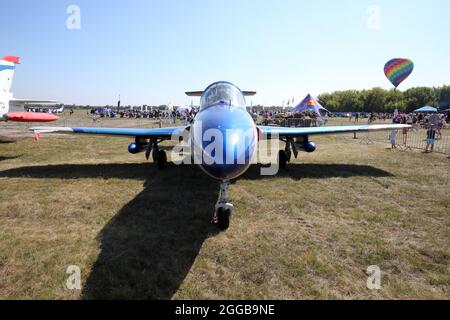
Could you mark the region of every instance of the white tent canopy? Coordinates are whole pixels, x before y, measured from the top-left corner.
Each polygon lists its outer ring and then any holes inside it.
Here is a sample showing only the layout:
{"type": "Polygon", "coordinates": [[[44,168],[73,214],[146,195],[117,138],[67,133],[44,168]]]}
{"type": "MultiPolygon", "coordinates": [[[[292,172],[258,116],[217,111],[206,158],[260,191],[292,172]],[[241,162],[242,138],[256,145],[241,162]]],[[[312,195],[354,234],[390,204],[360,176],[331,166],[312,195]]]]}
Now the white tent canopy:
{"type": "Polygon", "coordinates": [[[181,114],[183,114],[191,111],[193,109],[189,106],[182,106],[178,107],[176,111],[181,114]]]}

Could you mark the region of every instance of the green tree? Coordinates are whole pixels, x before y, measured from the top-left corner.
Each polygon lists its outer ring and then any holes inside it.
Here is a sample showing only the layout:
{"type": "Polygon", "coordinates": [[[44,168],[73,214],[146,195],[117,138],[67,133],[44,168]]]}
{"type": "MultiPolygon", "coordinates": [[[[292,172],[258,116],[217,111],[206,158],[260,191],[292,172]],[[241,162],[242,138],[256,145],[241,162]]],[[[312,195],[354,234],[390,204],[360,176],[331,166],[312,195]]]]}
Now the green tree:
{"type": "Polygon", "coordinates": [[[450,106],[450,86],[444,86],[440,88],[439,89],[439,93],[438,91],[437,95],[439,98],[439,104],[441,108],[449,108],[450,106]]]}
{"type": "Polygon", "coordinates": [[[341,110],[344,111],[355,112],[359,112],[363,111],[364,103],[363,98],[362,100],[361,95],[358,91],[352,90],[347,90],[349,91],[344,91],[340,93],[340,101],[341,110]]]}
{"type": "Polygon", "coordinates": [[[407,106],[403,92],[396,90],[389,90],[387,93],[386,102],[384,110],[384,112],[393,112],[397,109],[398,111],[402,112],[406,111],[407,106]]]}
{"type": "Polygon", "coordinates": [[[386,100],[386,95],[387,97],[386,91],[381,88],[374,88],[372,89],[367,91],[365,90],[362,92],[363,94],[364,107],[365,111],[370,112],[377,112],[384,111],[386,100]]]}
{"type": "Polygon", "coordinates": [[[321,104],[330,111],[339,112],[394,112],[396,109],[402,112],[410,112],[425,105],[438,106],[439,102],[445,106],[450,106],[450,86],[444,86],[439,88],[423,87],[418,87],[409,89],[404,92],[396,90],[385,90],[381,88],[374,88],[369,90],[355,91],[357,90],[338,91],[322,94],[318,97],[321,104]]]}
{"type": "Polygon", "coordinates": [[[434,88],[424,87],[417,87],[408,89],[404,92],[406,103],[406,111],[409,112],[426,105],[437,106],[438,104],[438,98],[436,90],[434,88]]]}

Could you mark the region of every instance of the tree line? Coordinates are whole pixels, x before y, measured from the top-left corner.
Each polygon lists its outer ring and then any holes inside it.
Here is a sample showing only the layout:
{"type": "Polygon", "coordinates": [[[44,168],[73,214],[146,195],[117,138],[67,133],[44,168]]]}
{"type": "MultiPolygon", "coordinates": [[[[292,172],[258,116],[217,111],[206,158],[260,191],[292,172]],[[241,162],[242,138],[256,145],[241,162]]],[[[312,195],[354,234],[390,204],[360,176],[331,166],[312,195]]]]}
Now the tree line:
{"type": "Polygon", "coordinates": [[[421,107],[428,105],[436,107],[440,106],[448,110],[450,103],[450,86],[444,86],[442,87],[414,87],[402,92],[397,90],[386,90],[378,87],[368,90],[355,90],[337,91],[330,93],[323,93],[318,96],[319,102],[327,109],[332,112],[394,112],[396,108],[399,112],[410,112],[421,107]]]}

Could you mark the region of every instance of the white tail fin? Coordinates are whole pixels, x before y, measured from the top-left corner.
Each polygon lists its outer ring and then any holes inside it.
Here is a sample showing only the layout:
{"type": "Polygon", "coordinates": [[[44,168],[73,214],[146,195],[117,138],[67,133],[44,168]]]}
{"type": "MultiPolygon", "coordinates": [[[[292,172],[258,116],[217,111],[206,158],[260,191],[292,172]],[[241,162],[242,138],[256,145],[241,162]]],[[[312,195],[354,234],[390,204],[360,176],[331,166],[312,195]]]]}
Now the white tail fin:
{"type": "Polygon", "coordinates": [[[14,73],[16,64],[19,64],[19,57],[11,56],[6,56],[1,60],[0,61],[0,96],[4,96],[5,94],[10,92],[11,87],[14,73]]]}
{"type": "Polygon", "coordinates": [[[11,56],[5,56],[0,62],[0,121],[6,120],[7,114],[9,112],[10,104],[10,99],[12,98],[12,94],[10,91],[16,64],[19,64],[19,57],[11,56]]]}

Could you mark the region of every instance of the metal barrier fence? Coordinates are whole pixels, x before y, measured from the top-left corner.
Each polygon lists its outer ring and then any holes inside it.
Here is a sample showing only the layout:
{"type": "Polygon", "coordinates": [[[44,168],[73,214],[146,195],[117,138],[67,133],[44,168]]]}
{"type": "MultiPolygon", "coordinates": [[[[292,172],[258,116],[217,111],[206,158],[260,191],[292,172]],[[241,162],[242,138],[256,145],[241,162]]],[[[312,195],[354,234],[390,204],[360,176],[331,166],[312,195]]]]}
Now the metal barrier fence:
{"type": "MultiPolygon", "coordinates": [[[[405,135],[402,130],[398,130],[397,134],[396,145],[402,149],[421,149],[425,150],[427,137],[427,129],[418,125],[414,125],[405,135]]],[[[446,126],[436,132],[436,138],[433,151],[436,152],[450,155],[450,127],[446,126]]],[[[285,127],[304,127],[319,126],[323,124],[310,119],[292,118],[287,119],[276,119],[271,121],[272,124],[279,125],[285,127]]],[[[381,142],[390,144],[390,140],[389,137],[390,131],[379,131],[377,132],[371,132],[354,134],[353,136],[359,138],[361,143],[381,142]]],[[[325,121],[325,125],[353,125],[353,122],[349,123],[331,121],[329,122],[325,121]]],[[[366,124],[363,121],[358,124],[366,124]]]]}
{"type": "MultiPolygon", "coordinates": [[[[402,130],[398,130],[396,140],[397,147],[404,149],[409,149],[409,148],[425,150],[427,139],[427,128],[414,127],[404,134],[402,130]]],[[[433,151],[439,153],[450,155],[450,128],[446,127],[436,131],[436,138],[433,151]]],[[[362,143],[383,142],[390,144],[389,136],[390,132],[388,131],[379,131],[377,132],[373,132],[359,133],[355,136],[359,138],[362,143]]]]}
{"type": "MultiPolygon", "coordinates": [[[[427,129],[418,125],[414,125],[405,135],[402,130],[398,130],[397,134],[396,145],[402,149],[421,149],[425,150],[427,138],[427,129]]],[[[447,126],[436,131],[436,138],[433,151],[436,152],[450,155],[450,127],[447,126]]],[[[361,143],[382,142],[390,144],[390,140],[389,137],[390,131],[379,131],[377,132],[371,132],[354,134],[353,136],[359,138],[361,143]]],[[[323,124],[310,119],[292,118],[288,119],[273,120],[274,123],[284,127],[304,127],[319,126],[323,124]]],[[[338,121],[325,121],[324,125],[342,125],[367,124],[363,121],[360,123],[353,123],[355,122],[347,123],[343,122],[335,123],[338,121]]]]}

